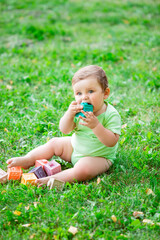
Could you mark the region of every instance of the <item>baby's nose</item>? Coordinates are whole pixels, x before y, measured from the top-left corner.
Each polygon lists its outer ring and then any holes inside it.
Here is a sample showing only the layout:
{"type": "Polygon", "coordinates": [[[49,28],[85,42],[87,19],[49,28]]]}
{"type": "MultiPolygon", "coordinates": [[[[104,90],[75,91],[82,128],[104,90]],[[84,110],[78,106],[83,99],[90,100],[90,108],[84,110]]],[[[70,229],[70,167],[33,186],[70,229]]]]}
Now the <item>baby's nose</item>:
{"type": "Polygon", "coordinates": [[[82,99],[84,100],[88,99],[88,96],[85,94],[84,94],[82,99]]]}

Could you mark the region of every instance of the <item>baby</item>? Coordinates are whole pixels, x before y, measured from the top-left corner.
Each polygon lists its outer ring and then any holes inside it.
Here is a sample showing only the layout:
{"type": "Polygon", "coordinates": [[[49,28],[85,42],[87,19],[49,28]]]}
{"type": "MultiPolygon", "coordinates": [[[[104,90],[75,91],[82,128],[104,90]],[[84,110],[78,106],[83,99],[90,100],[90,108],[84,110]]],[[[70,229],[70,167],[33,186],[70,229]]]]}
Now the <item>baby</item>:
{"type": "Polygon", "coordinates": [[[61,133],[68,134],[74,130],[73,136],[60,137],[56,137],[48,141],[47,143],[36,148],[31,151],[26,155],[22,157],[11,158],[7,161],[8,167],[20,166],[25,169],[34,165],[36,160],[45,159],[49,159],[54,156],[58,156],[62,159],[73,164],[73,167],[48,177],[36,180],[38,186],[45,184],[52,178],[66,182],[83,181],[91,179],[107,171],[113,163],[116,156],[116,152],[118,145],[118,140],[121,133],[121,121],[120,116],[115,108],[105,101],[109,96],[110,92],[107,78],[105,72],[101,67],[94,65],[89,65],[78,70],[74,75],[72,80],[72,84],[75,100],[69,105],[68,109],[60,121],[59,126],[61,133]],[[92,104],[93,106],[93,112],[84,112],[81,104],[82,102],[92,104]],[[78,112],[82,112],[85,116],[79,116],[77,119],[75,116],[78,112]]]}

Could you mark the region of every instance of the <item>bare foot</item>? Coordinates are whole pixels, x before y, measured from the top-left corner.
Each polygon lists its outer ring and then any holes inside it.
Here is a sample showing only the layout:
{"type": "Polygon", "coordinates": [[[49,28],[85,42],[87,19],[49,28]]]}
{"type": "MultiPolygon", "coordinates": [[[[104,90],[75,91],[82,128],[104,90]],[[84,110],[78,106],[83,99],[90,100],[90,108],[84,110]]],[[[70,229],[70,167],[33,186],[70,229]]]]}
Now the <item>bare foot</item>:
{"type": "Polygon", "coordinates": [[[37,179],[35,182],[38,186],[39,187],[45,184],[47,185],[48,182],[51,178],[51,176],[48,176],[48,177],[37,179]]]}
{"type": "Polygon", "coordinates": [[[34,165],[31,163],[31,159],[29,157],[25,156],[23,157],[18,157],[12,158],[7,160],[6,163],[9,165],[7,166],[8,168],[13,167],[19,166],[22,167],[24,169],[28,169],[30,167],[34,165]]]}

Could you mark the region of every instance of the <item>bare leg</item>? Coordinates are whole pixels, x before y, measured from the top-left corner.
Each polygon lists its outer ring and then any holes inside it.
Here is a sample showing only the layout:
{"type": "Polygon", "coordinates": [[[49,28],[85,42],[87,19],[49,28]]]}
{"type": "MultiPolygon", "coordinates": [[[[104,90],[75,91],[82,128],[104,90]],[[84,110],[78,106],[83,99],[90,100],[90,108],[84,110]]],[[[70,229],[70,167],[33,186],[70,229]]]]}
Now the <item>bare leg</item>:
{"type": "Polygon", "coordinates": [[[82,158],[77,162],[73,168],[68,169],[56,174],[46,178],[42,178],[35,181],[38,183],[39,187],[40,186],[47,183],[50,178],[52,178],[66,182],[83,181],[91,179],[98,175],[103,173],[107,171],[112,164],[110,161],[104,158],[98,157],[85,157],[83,158],[82,158]]]}
{"type": "Polygon", "coordinates": [[[71,143],[71,137],[63,137],[59,138],[54,138],[47,142],[47,143],[36,148],[31,151],[26,155],[22,157],[10,158],[12,159],[7,160],[8,167],[20,166],[26,169],[34,165],[36,160],[45,159],[50,159],[53,155],[58,156],[65,160],[66,161],[70,162],[71,160],[72,151],[73,151],[71,143]]]}

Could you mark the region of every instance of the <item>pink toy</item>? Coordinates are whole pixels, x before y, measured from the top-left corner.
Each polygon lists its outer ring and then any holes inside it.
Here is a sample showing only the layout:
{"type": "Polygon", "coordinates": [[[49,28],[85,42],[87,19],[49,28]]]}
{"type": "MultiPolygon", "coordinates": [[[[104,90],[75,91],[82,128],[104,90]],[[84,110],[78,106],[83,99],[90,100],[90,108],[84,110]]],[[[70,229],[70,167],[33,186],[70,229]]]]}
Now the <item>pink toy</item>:
{"type": "Polygon", "coordinates": [[[44,165],[44,169],[48,176],[54,175],[55,174],[61,171],[61,165],[54,160],[51,161],[44,165]]]}
{"type": "Polygon", "coordinates": [[[44,165],[48,163],[49,162],[45,159],[41,159],[43,160],[36,160],[35,167],[42,166],[43,170],[44,169],[44,165]]]}
{"type": "Polygon", "coordinates": [[[10,179],[15,180],[19,180],[21,177],[23,172],[21,168],[22,167],[10,167],[12,168],[8,168],[8,180],[12,180],[10,179]]]}
{"type": "Polygon", "coordinates": [[[5,183],[7,181],[8,175],[7,173],[0,168],[0,183],[5,183]]]}

